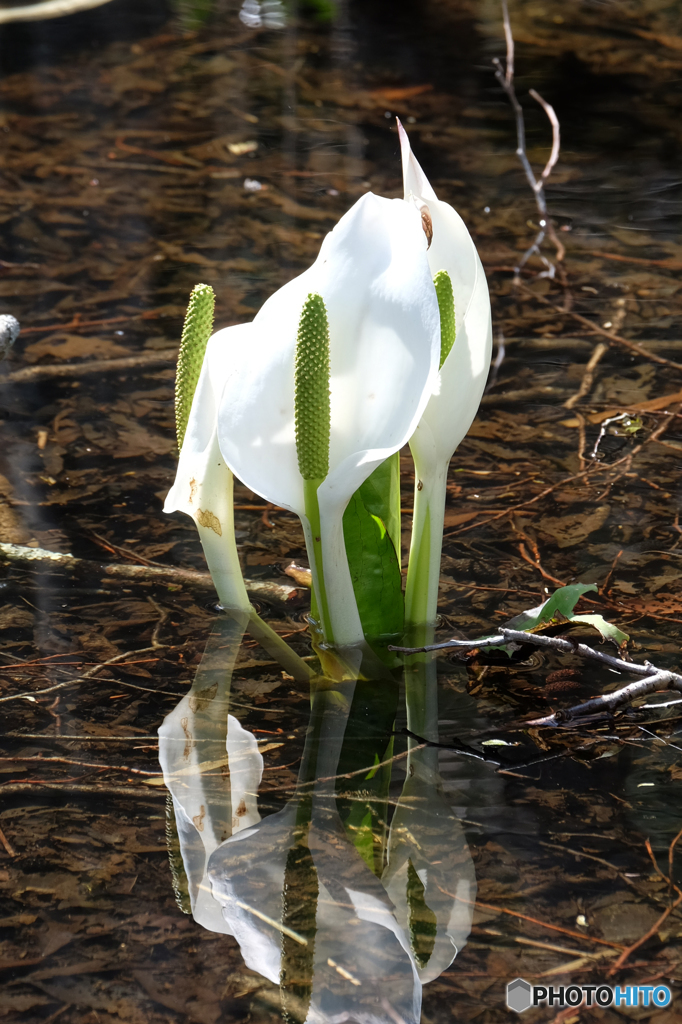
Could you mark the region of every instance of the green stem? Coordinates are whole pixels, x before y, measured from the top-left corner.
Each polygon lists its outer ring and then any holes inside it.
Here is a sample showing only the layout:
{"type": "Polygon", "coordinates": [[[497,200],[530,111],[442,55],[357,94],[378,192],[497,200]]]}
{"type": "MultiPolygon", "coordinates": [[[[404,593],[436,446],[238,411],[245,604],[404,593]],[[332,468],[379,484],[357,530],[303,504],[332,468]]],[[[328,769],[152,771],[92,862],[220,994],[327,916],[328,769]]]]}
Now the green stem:
{"type": "Polygon", "coordinates": [[[442,540],[448,464],[428,474],[421,474],[417,465],[412,534],[405,597],[405,610],[406,628],[418,641],[415,646],[423,646],[419,632],[434,626],[436,621],[442,540]]]}
{"type": "MultiPolygon", "coordinates": [[[[406,646],[425,646],[433,641],[437,609],[448,463],[427,473],[415,463],[416,479],[412,536],[406,588],[406,646]]],[[[417,735],[433,741],[438,740],[436,665],[432,654],[410,656],[405,659],[405,676],[408,728],[417,735]]],[[[427,748],[408,754],[408,771],[421,775],[437,772],[437,749],[427,748]]],[[[411,739],[408,745],[410,749],[418,743],[411,739]]]]}
{"type": "Polygon", "coordinates": [[[315,595],[325,638],[327,643],[334,644],[334,639],[330,612],[325,583],[324,568],[322,551],[320,511],[317,491],[322,479],[310,480],[303,480],[305,513],[310,530],[310,545],[309,550],[315,595]]]}

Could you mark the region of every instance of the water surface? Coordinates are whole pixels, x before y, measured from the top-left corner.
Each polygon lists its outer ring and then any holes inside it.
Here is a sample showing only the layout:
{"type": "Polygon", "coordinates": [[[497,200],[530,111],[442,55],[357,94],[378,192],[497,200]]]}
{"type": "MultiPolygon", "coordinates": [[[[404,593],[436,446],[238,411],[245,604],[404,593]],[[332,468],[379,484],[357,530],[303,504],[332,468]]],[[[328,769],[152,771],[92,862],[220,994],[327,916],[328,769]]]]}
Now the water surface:
{"type": "MultiPolygon", "coordinates": [[[[513,6],[519,94],[526,109],[530,157],[540,167],[548,155],[549,126],[526,92],[535,87],[555,106],[562,124],[562,153],[547,194],[566,254],[567,293],[532,259],[516,289],[512,269],[534,236],[538,212],[516,160],[512,116],[489,63],[505,49],[495,3],[341,4],[328,22],[303,6],[283,29],[250,28],[239,19],[240,4],[221,3],[203,27],[188,7],[131,9],[118,0],[85,16],[2,29],[0,94],[2,137],[0,312],[18,316],[23,334],[3,366],[0,541],[79,557],[79,564],[30,561],[25,550],[4,561],[0,612],[4,756],[0,764],[1,949],[6,1019],[21,1022],[277,1021],[283,1012],[279,979],[231,936],[204,928],[177,905],[168,853],[166,789],[160,780],[158,728],[203,689],[207,670],[232,679],[212,742],[225,747],[230,712],[236,734],[263,766],[256,800],[244,805],[273,836],[301,795],[301,758],[310,758],[310,694],[249,637],[214,642],[224,627],[210,582],[149,568],[205,569],[194,527],[187,518],[160,512],[174,474],[173,359],[188,293],[199,279],[214,285],[219,326],[249,320],[267,296],[314,260],[323,236],[364,191],[397,197],[401,183],[394,115],[400,116],[435,189],[466,218],[488,273],[501,358],[477,420],[452,462],[442,571],[440,635],[476,636],[540,601],[559,584],[580,581],[600,586],[585,604],[630,632],[632,658],[676,668],[682,624],[678,464],[681,391],[679,110],[682,29],[676,9],[641,3],[513,6]],[[637,416],[635,433],[599,426],[606,413],[637,416]],[[598,344],[606,345],[581,398],[573,403],[598,344]],[[639,346],[643,353],[593,331],[589,323],[639,346]]],[[[667,874],[669,846],[681,826],[678,714],[673,695],[642,700],[634,711],[572,731],[524,730],[521,723],[614,686],[610,672],[535,652],[523,661],[438,659],[439,742],[501,740],[513,746],[493,747],[505,770],[452,749],[426,747],[429,791],[408,802],[438,819],[414,824],[443,848],[430,862],[466,884],[456,960],[423,987],[423,1020],[508,1021],[504,990],[510,979],[667,984],[679,991],[680,913],[672,913],[612,978],[609,966],[660,919],[671,897],[645,846],[667,874]]],[[[348,912],[334,883],[394,905],[380,840],[405,804],[408,773],[405,694],[397,678],[380,693],[345,692],[347,719],[333,721],[339,760],[322,778],[364,770],[393,742],[389,797],[380,808],[370,785],[322,784],[297,878],[304,891],[314,873],[336,901],[319,924],[320,984],[337,985],[352,1021],[371,1011],[395,1022],[414,1007],[416,957],[385,924],[357,949],[394,951],[368,965],[348,941],[348,912]],[[373,969],[384,985],[352,984],[328,960],[350,973],[373,969]],[[369,812],[372,850],[352,842],[369,812]]],[[[314,666],[305,625],[306,594],[282,569],[306,558],[298,520],[238,487],[236,520],[244,568],[261,614],[314,666]]],[[[235,828],[224,794],[239,786],[217,766],[206,773],[226,830],[235,828]]],[[[409,539],[412,478],[408,451],[403,458],[404,549],[409,539]]],[[[237,888],[243,863],[222,859],[214,877],[237,888]]],[[[568,1020],[618,1020],[625,1011],[582,1009],[568,1020]]],[[[674,1007],[642,1014],[658,1024],[675,1020],[674,1007]]]]}

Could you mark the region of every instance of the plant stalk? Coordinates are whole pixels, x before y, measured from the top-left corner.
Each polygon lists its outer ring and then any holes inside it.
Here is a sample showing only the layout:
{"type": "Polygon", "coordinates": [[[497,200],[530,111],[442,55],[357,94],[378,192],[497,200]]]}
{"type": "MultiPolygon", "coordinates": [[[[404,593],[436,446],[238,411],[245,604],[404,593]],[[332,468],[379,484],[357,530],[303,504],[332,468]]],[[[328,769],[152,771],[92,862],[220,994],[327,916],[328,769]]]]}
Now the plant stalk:
{"type": "Polygon", "coordinates": [[[416,475],[412,534],[405,597],[405,610],[406,632],[413,636],[425,635],[428,628],[433,628],[436,622],[447,476],[449,461],[440,467],[436,467],[429,473],[420,473],[419,465],[415,465],[416,475]]]}

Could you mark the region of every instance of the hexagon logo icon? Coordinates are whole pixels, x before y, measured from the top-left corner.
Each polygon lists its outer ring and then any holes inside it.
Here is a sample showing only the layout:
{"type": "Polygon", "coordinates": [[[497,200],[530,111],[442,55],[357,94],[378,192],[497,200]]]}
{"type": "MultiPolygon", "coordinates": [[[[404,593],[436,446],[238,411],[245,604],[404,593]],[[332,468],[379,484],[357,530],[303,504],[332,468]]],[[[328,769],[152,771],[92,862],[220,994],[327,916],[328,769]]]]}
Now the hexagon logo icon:
{"type": "Polygon", "coordinates": [[[520,1014],[532,1006],[531,991],[531,985],[522,978],[517,978],[507,984],[507,1007],[520,1014]]]}

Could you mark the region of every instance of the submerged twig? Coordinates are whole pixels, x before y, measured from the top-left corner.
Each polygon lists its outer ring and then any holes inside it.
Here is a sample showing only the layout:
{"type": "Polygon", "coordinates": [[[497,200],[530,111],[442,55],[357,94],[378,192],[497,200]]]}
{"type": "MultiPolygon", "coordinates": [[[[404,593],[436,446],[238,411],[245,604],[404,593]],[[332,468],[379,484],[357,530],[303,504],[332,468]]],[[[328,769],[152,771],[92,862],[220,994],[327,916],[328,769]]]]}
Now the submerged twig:
{"type": "MultiPolygon", "coordinates": [[[[0,559],[25,564],[29,569],[41,565],[44,569],[55,568],[136,580],[148,580],[179,584],[186,583],[213,591],[214,587],[210,574],[170,566],[164,567],[157,565],[131,565],[116,563],[100,563],[76,557],[70,554],[0,542],[0,559]]],[[[301,593],[301,588],[284,583],[246,579],[245,584],[248,593],[255,598],[290,607],[301,593]]]]}
{"type": "Polygon", "coordinates": [[[571,318],[589,328],[591,332],[604,337],[611,342],[622,346],[651,361],[677,369],[682,371],[682,364],[658,355],[645,349],[633,341],[602,327],[598,324],[583,315],[572,310],[559,309],[552,301],[540,295],[520,282],[518,282],[520,288],[528,295],[543,305],[550,307],[557,314],[570,316],[571,318]]]}
{"type": "Polygon", "coordinates": [[[563,404],[564,408],[571,409],[583,398],[589,394],[593,383],[594,375],[597,366],[605,354],[608,350],[608,346],[600,341],[595,347],[587,364],[586,365],[579,389],[567,400],[563,404]]]}
{"type": "Polygon", "coordinates": [[[652,851],[649,840],[647,840],[647,849],[656,871],[664,881],[668,882],[671,895],[673,888],[678,895],[676,899],[671,901],[669,905],[656,921],[643,936],[623,951],[609,972],[609,976],[620,969],[633,952],[639,948],[651,938],[658,933],[662,925],[670,915],[682,902],[682,891],[672,880],[672,873],[674,850],[678,841],[682,836],[681,828],[669,846],[668,855],[669,873],[667,877],[659,868],[652,851]]]}
{"type": "Polygon", "coordinates": [[[0,377],[0,384],[15,384],[53,378],[79,377],[95,373],[105,373],[138,368],[147,368],[176,362],[178,351],[176,347],[152,352],[144,352],[126,357],[104,360],[90,360],[78,363],[65,363],[25,367],[0,377]]]}
{"type": "MultiPolygon", "coordinates": [[[[613,463],[606,463],[600,464],[592,462],[578,472],[552,484],[534,496],[489,516],[485,521],[485,525],[489,525],[511,513],[527,507],[541,500],[558,489],[580,480],[590,477],[594,474],[613,470],[627,460],[630,464],[633,458],[648,444],[654,441],[658,441],[662,435],[670,426],[672,419],[669,415],[651,434],[624,456],[613,463]]],[[[448,538],[463,534],[484,524],[480,519],[470,524],[461,527],[444,535],[448,538]]]]}
{"type": "Polygon", "coordinates": [[[516,151],[534,195],[540,218],[540,229],[533,242],[514,269],[515,283],[519,283],[521,271],[531,255],[537,254],[547,269],[540,273],[540,277],[555,278],[557,267],[542,254],[539,248],[547,235],[555,246],[557,263],[561,263],[565,254],[565,248],[557,235],[548,213],[544,186],[558,160],[560,149],[560,125],[553,107],[534,89],[528,93],[541,105],[549,120],[552,128],[552,150],[541,175],[537,178],[527,157],[525,123],[523,110],[516,94],[514,83],[514,42],[509,15],[507,0],[502,0],[503,19],[506,44],[506,56],[504,69],[499,58],[494,58],[495,75],[509,100],[515,115],[517,136],[517,147],[516,151]]]}
{"type": "Polygon", "coordinates": [[[111,796],[141,798],[145,800],[151,800],[159,798],[165,798],[166,790],[149,788],[143,784],[134,787],[128,786],[119,786],[108,784],[84,784],[62,781],[63,782],[11,783],[0,785],[0,798],[7,796],[24,795],[28,794],[38,796],[61,791],[66,796],[71,797],[77,795],[107,795],[111,796]]]}
{"type": "Polygon", "coordinates": [[[2,830],[0,828],[0,842],[8,855],[13,858],[17,856],[16,852],[2,830]]]}
{"type": "Polygon", "coordinates": [[[0,9],[0,24],[23,21],[44,20],[60,17],[95,8],[111,1],[109,0],[42,0],[40,2],[0,9]]]}
{"type": "Polygon", "coordinates": [[[602,695],[568,709],[564,709],[545,717],[525,722],[524,725],[554,727],[578,721],[601,711],[608,712],[636,698],[658,690],[674,689],[682,692],[682,675],[658,668],[647,661],[642,665],[626,661],[596,650],[584,644],[562,638],[500,627],[496,635],[482,640],[453,640],[418,648],[390,646],[389,650],[410,654],[433,651],[457,649],[471,650],[498,647],[511,643],[525,643],[596,661],[614,670],[644,677],[639,681],[631,683],[609,694],[602,695]]]}

